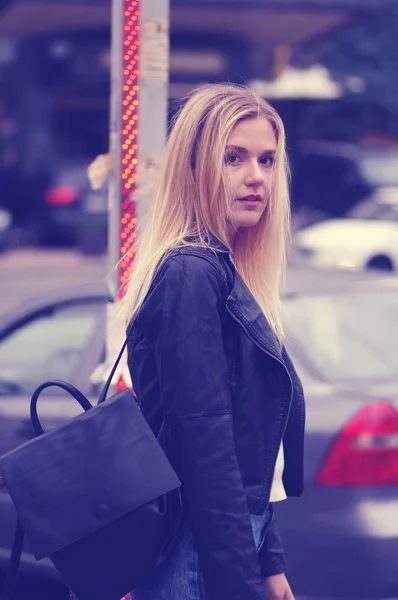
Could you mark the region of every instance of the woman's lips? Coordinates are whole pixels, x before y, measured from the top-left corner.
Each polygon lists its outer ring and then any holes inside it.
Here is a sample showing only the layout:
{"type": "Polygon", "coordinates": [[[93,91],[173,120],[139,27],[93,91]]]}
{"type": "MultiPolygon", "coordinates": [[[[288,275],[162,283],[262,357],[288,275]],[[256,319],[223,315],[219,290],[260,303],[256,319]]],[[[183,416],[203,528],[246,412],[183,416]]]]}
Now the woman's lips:
{"type": "Polygon", "coordinates": [[[252,195],[247,197],[239,198],[238,200],[243,203],[247,206],[250,207],[254,207],[258,206],[259,203],[261,203],[261,197],[252,195]]]}

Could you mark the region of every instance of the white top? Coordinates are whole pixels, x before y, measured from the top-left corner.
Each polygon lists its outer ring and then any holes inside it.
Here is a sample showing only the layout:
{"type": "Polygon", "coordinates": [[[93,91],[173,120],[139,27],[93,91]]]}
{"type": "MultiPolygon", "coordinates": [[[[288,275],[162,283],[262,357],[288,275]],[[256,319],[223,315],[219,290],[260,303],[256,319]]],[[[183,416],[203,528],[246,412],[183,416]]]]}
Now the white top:
{"type": "Polygon", "coordinates": [[[283,483],[284,457],[283,444],[281,444],[278,454],[276,462],[273,481],[270,494],[270,502],[276,502],[281,501],[286,499],[287,497],[283,483]]]}

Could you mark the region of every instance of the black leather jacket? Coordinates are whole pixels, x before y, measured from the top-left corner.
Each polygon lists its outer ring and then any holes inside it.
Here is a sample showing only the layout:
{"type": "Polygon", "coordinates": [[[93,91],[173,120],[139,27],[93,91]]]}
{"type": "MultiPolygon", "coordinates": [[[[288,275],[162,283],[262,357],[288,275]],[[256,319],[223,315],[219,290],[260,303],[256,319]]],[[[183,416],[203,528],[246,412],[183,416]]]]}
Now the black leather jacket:
{"type": "Polygon", "coordinates": [[[248,513],[261,514],[267,508],[278,450],[283,438],[285,461],[283,480],[287,495],[301,495],[303,487],[303,447],[305,412],[301,384],[285,349],[281,350],[267,321],[246,285],[233,267],[225,247],[220,246],[218,251],[195,247],[186,247],[173,250],[159,269],[141,310],[131,326],[128,348],[129,367],[137,396],[153,430],[157,433],[164,418],[166,426],[168,455],[182,482],[185,500],[191,517],[195,541],[209,600],[264,600],[264,577],[285,571],[283,551],[275,523],[271,525],[261,550],[257,555],[248,513]]]}

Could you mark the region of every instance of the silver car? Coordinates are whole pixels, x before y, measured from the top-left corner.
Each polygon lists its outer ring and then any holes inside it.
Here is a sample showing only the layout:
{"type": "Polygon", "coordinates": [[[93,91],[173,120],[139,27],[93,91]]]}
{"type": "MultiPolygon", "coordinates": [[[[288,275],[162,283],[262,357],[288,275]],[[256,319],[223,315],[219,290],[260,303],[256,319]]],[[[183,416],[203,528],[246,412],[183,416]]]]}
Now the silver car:
{"type": "Polygon", "coordinates": [[[299,501],[291,500],[278,506],[278,520],[286,551],[293,588],[298,595],[327,598],[389,598],[398,596],[398,571],[396,567],[398,546],[398,278],[333,272],[297,271],[291,273],[285,304],[288,345],[303,381],[307,402],[307,428],[305,458],[305,493],[299,501]]]}

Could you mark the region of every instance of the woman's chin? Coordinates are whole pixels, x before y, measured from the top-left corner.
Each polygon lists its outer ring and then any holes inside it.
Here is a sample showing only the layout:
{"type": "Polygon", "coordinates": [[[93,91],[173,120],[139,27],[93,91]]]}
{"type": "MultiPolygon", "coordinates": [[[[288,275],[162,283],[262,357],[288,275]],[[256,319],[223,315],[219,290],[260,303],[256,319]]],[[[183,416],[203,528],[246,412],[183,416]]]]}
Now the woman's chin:
{"type": "Polygon", "coordinates": [[[246,213],[248,214],[238,215],[236,219],[236,224],[238,229],[255,227],[254,226],[260,221],[261,215],[262,214],[256,213],[248,213],[250,212],[246,213]]]}

